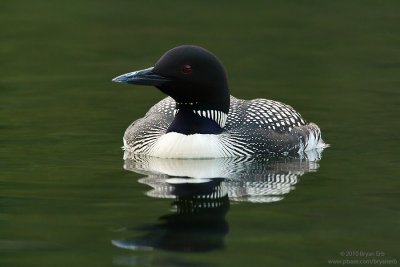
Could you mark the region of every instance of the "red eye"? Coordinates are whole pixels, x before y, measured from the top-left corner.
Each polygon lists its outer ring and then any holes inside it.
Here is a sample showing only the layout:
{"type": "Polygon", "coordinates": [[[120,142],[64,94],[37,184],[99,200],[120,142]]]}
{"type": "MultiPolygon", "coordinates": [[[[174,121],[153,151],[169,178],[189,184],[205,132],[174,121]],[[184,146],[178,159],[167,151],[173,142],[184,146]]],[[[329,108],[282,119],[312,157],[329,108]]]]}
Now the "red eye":
{"type": "Polygon", "coordinates": [[[182,67],[182,71],[184,74],[188,74],[191,73],[192,69],[193,68],[189,65],[185,65],[182,67]]]}

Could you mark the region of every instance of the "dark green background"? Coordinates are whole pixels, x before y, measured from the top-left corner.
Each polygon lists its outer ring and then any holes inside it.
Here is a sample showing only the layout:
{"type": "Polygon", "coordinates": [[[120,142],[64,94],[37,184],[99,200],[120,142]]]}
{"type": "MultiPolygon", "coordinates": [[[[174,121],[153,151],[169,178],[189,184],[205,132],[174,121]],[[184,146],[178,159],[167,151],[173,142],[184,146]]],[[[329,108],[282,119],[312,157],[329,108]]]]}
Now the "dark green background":
{"type": "Polygon", "coordinates": [[[0,0],[0,266],[110,266],[125,258],[134,266],[177,266],[189,262],[205,266],[327,266],[330,259],[345,259],[338,254],[345,250],[383,251],[385,256],[378,259],[400,259],[399,248],[399,177],[400,25],[400,1],[395,1],[193,1],[17,0],[0,0]],[[111,78],[126,72],[151,66],[165,50],[181,44],[196,44],[207,48],[219,56],[228,71],[232,95],[248,99],[260,97],[278,100],[292,105],[308,120],[318,123],[322,129],[324,140],[332,146],[324,152],[319,171],[303,176],[295,189],[280,202],[269,204],[240,203],[232,206],[227,216],[230,231],[225,239],[226,249],[207,253],[130,252],[112,246],[110,240],[124,236],[117,229],[153,223],[170,209],[170,201],[148,198],[142,193],[150,188],[137,183],[138,175],[122,170],[122,136],[126,127],[164,96],[155,89],[126,86],[110,83],[111,78]]]}

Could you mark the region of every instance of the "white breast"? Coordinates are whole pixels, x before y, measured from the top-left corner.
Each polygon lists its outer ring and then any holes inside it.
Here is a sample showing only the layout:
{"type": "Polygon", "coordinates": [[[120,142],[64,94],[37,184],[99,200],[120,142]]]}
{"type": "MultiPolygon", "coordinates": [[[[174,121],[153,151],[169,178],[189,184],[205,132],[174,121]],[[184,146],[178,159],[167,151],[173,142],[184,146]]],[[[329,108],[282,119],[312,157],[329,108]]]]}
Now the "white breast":
{"type": "Polygon", "coordinates": [[[223,149],[223,145],[218,135],[208,134],[200,134],[186,135],[174,132],[170,132],[161,136],[155,143],[150,150],[148,155],[150,156],[164,158],[215,158],[231,156],[229,152],[225,149],[223,149]]]}

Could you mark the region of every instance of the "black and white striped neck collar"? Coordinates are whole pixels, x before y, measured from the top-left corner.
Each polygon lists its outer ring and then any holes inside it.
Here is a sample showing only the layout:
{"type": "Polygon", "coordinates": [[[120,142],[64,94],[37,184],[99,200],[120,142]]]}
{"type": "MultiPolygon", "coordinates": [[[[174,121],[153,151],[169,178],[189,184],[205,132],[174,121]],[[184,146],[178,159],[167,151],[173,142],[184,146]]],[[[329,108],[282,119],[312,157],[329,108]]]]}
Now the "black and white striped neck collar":
{"type": "Polygon", "coordinates": [[[200,117],[207,118],[214,121],[222,128],[225,126],[227,117],[227,113],[217,109],[208,108],[204,108],[199,102],[177,102],[176,104],[176,108],[174,112],[174,115],[176,115],[180,109],[186,109],[190,110],[200,117]]]}
{"type": "Polygon", "coordinates": [[[188,135],[191,134],[219,134],[222,132],[227,120],[227,114],[221,111],[217,110],[205,110],[185,108],[175,109],[174,115],[176,116],[166,132],[176,132],[188,135]]]}
{"type": "Polygon", "coordinates": [[[227,117],[227,114],[221,111],[217,110],[192,110],[193,112],[201,117],[207,118],[212,120],[214,121],[222,128],[225,126],[227,117]]]}

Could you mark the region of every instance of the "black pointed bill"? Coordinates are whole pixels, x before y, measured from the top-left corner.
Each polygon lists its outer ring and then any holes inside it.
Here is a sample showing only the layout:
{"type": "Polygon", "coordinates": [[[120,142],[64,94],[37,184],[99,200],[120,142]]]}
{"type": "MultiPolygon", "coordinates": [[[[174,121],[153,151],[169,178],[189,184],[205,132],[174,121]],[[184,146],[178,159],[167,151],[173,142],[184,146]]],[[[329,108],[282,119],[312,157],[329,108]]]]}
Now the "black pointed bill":
{"type": "Polygon", "coordinates": [[[153,71],[153,67],[146,69],[123,74],[111,80],[114,82],[125,83],[131,84],[144,85],[160,86],[167,82],[171,81],[170,79],[154,73],[153,71]]]}

